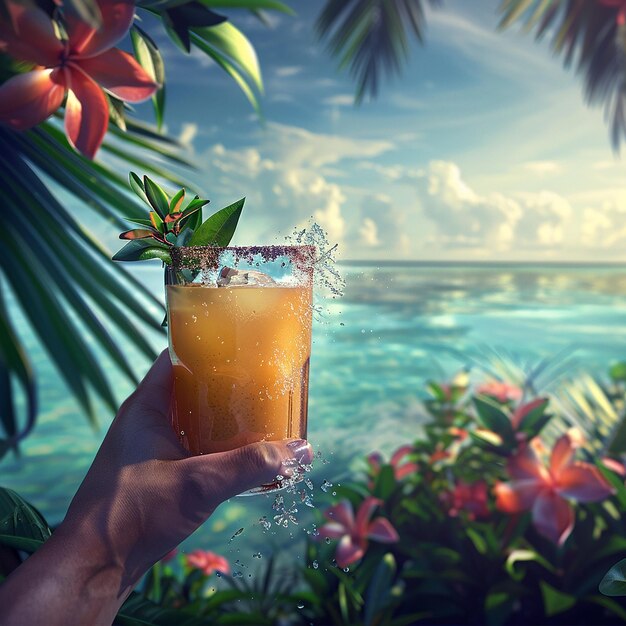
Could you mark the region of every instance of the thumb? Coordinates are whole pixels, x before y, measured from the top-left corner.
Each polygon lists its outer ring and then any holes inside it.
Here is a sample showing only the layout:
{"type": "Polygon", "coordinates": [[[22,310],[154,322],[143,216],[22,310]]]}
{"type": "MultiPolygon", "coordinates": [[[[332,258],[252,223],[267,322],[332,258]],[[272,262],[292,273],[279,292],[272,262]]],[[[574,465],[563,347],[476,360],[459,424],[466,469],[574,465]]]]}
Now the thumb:
{"type": "Polygon", "coordinates": [[[275,482],[277,475],[288,477],[294,473],[288,462],[294,460],[305,466],[313,461],[313,449],[307,441],[299,439],[272,442],[258,442],[230,451],[190,457],[182,461],[202,484],[202,490],[208,499],[213,499],[216,505],[221,502],[251,489],[275,482]]]}

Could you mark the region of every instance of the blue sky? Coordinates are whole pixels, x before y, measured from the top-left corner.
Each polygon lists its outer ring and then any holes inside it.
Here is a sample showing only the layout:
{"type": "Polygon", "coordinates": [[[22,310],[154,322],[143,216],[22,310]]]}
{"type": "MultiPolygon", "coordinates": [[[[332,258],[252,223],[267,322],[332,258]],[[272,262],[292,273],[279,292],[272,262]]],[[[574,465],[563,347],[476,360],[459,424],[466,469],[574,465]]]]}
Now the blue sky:
{"type": "Polygon", "coordinates": [[[547,46],[515,31],[497,32],[497,0],[446,0],[443,9],[429,12],[426,47],[415,45],[403,76],[384,82],[378,99],[353,107],[354,84],[317,41],[312,27],[323,2],[292,0],[297,17],[271,15],[272,26],[268,29],[247,13],[231,14],[232,21],[252,40],[260,59],[266,91],[262,104],[267,124],[261,126],[235,83],[201,54],[188,58],[165,44],[168,92],[167,129],[185,140],[200,171],[195,177],[217,208],[243,195],[247,196],[246,213],[237,236],[237,243],[272,243],[312,217],[327,230],[332,241],[340,242],[343,259],[557,260],[626,260],[626,182],[623,162],[611,150],[602,110],[585,107],[581,80],[552,56],[547,46]]]}

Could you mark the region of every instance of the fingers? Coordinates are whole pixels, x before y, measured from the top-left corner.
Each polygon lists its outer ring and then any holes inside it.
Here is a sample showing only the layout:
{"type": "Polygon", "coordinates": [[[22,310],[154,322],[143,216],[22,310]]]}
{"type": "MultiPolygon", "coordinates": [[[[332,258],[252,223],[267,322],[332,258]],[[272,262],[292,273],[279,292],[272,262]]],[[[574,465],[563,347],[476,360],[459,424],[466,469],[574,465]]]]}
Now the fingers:
{"type": "Polygon", "coordinates": [[[313,451],[309,443],[304,440],[296,439],[273,442],[260,442],[230,451],[191,457],[182,461],[201,484],[202,492],[209,498],[213,498],[216,506],[221,502],[250,489],[274,482],[277,475],[290,476],[292,472],[289,461],[295,460],[304,465],[312,463],[313,451]]]}

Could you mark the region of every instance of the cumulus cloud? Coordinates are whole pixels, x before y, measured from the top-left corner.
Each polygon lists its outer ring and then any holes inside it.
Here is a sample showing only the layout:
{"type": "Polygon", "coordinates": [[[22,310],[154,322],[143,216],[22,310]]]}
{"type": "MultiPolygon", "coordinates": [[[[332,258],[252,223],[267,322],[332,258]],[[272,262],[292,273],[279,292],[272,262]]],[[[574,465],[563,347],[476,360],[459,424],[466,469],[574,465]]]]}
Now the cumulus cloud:
{"type": "Polygon", "coordinates": [[[622,248],[626,242],[626,192],[620,198],[604,201],[597,207],[592,207],[585,208],[580,229],[580,236],[582,245],[588,248],[603,249],[622,248]]]}
{"type": "Polygon", "coordinates": [[[198,125],[195,123],[183,123],[181,129],[178,139],[181,144],[186,147],[192,148],[194,140],[198,133],[198,125]]]}
{"type": "Polygon", "coordinates": [[[354,103],[354,96],[350,94],[338,94],[336,95],[327,97],[322,100],[323,104],[334,106],[352,106],[354,103]]]}
{"type": "Polygon", "coordinates": [[[568,200],[559,194],[547,191],[506,195],[499,193],[479,194],[463,180],[459,167],[454,163],[442,161],[432,161],[422,176],[422,182],[418,185],[423,212],[436,226],[438,233],[436,240],[446,247],[480,248],[503,252],[524,249],[539,249],[547,251],[562,247],[566,241],[566,228],[574,212],[568,200]]]}
{"type": "Polygon", "coordinates": [[[243,225],[242,233],[257,240],[272,240],[280,230],[285,233],[312,218],[327,231],[332,242],[341,242],[346,238],[347,226],[343,212],[346,201],[346,195],[339,184],[328,179],[327,167],[345,160],[367,155],[374,156],[391,148],[390,142],[352,139],[334,135],[317,134],[295,127],[269,123],[268,132],[257,146],[231,150],[220,143],[213,145],[201,157],[213,174],[213,183],[217,182],[222,193],[229,195],[241,193],[241,189],[249,190],[250,221],[243,225]]]}
{"type": "Polygon", "coordinates": [[[518,203],[502,194],[494,193],[483,196],[478,194],[462,180],[460,168],[454,163],[442,161],[432,161],[422,176],[422,182],[418,185],[424,214],[436,225],[439,235],[438,239],[441,244],[451,247],[480,247],[486,245],[499,250],[510,249],[515,226],[521,215],[521,211],[518,203]]]}
{"type": "Polygon", "coordinates": [[[532,161],[524,164],[523,166],[526,171],[536,175],[543,176],[560,173],[562,171],[562,167],[557,161],[532,161]]]}
{"type": "Polygon", "coordinates": [[[294,76],[301,73],[303,70],[303,66],[281,66],[274,69],[276,76],[283,78],[294,76]]]}

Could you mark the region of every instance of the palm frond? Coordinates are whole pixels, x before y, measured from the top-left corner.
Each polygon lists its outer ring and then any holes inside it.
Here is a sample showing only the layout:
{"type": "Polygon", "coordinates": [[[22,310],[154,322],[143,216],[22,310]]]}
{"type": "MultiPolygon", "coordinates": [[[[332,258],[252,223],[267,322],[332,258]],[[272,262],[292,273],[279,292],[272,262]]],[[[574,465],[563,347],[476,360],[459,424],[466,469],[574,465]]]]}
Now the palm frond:
{"type": "MultiPolygon", "coordinates": [[[[327,39],[330,53],[339,60],[341,68],[349,67],[350,72],[357,82],[355,101],[360,103],[365,96],[375,97],[378,92],[380,77],[384,71],[389,74],[398,73],[407,57],[409,48],[409,37],[411,33],[419,42],[423,42],[425,26],[423,0],[327,0],[316,24],[316,29],[321,39],[327,39]]],[[[429,0],[432,6],[441,5],[440,0],[429,0]]]]}
{"type": "Polygon", "coordinates": [[[612,145],[618,151],[621,142],[626,136],[626,27],[617,25],[617,10],[594,1],[584,0],[503,0],[500,6],[501,14],[500,27],[505,28],[520,22],[527,31],[534,31],[538,40],[551,31],[551,45],[555,54],[561,57],[566,67],[575,66],[575,71],[583,76],[586,101],[592,105],[603,105],[609,126],[612,145]]]}

